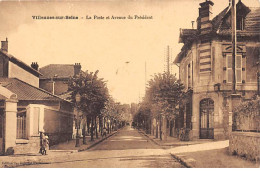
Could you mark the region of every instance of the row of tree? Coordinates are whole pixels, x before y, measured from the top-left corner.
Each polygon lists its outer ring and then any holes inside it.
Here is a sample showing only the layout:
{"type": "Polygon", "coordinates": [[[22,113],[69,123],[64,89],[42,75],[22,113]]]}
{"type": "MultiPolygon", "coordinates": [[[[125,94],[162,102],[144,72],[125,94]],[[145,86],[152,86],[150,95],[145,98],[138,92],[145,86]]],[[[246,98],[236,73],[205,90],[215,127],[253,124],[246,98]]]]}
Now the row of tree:
{"type": "Polygon", "coordinates": [[[172,120],[176,118],[179,114],[179,105],[185,94],[183,93],[184,86],[174,75],[164,72],[166,73],[161,73],[155,74],[151,80],[149,80],[146,90],[145,96],[139,107],[139,109],[134,117],[134,123],[137,127],[145,129],[148,134],[151,130],[152,122],[155,118],[156,122],[156,137],[160,136],[162,139],[162,118],[166,118],[168,120],[172,120]]]}
{"type": "Polygon", "coordinates": [[[120,104],[115,102],[109,93],[106,83],[102,78],[98,78],[98,71],[94,72],[96,73],[86,71],[79,74],[73,77],[69,81],[69,91],[71,91],[71,95],[70,99],[74,105],[77,110],[81,112],[81,117],[76,119],[77,125],[78,126],[80,121],[83,126],[82,130],[83,140],[83,144],[86,144],[86,127],[88,132],[89,132],[91,136],[91,140],[94,140],[94,134],[98,139],[98,135],[103,133],[105,127],[109,134],[113,129],[117,129],[123,125],[124,121],[120,112],[119,109],[120,104]],[[80,101],[75,100],[77,95],[80,95],[80,101]]]}

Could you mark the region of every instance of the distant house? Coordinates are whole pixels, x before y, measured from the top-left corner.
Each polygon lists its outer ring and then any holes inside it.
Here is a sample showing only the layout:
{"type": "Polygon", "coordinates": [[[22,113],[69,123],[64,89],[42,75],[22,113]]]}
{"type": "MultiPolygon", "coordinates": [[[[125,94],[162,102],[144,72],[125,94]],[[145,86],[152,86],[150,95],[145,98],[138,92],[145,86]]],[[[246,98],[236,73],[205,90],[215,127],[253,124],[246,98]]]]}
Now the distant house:
{"type": "Polygon", "coordinates": [[[40,132],[48,135],[50,139],[50,145],[71,139],[73,130],[73,120],[74,116],[72,103],[48,92],[48,91],[39,88],[39,78],[42,74],[37,69],[37,63],[33,63],[32,68],[20,60],[8,53],[8,40],[2,42],[2,47],[0,51],[0,154],[16,153],[25,153],[38,152],[40,144],[40,132]]]}
{"type": "Polygon", "coordinates": [[[56,95],[63,95],[67,93],[68,91],[68,83],[69,79],[75,75],[81,74],[84,73],[81,69],[81,67],[80,63],[75,63],[75,65],[71,64],[50,64],[39,69],[40,73],[42,74],[40,77],[40,88],[44,89],[49,92],[56,95]]]}
{"type": "MultiPolygon", "coordinates": [[[[199,14],[197,21],[197,29],[180,29],[179,43],[183,43],[182,51],[177,56],[174,62],[180,66],[180,78],[185,86],[185,90],[189,98],[180,106],[180,116],[177,123],[177,128],[184,128],[189,132],[190,138],[211,139],[223,139],[229,137],[228,133],[232,122],[232,116],[229,108],[231,103],[230,98],[232,87],[232,61],[231,26],[231,10],[229,6],[213,18],[212,15],[212,8],[214,4],[211,0],[200,3],[199,14]]],[[[260,48],[260,7],[252,8],[248,7],[240,1],[236,4],[237,12],[237,39],[236,74],[236,87],[237,93],[241,94],[243,99],[249,99],[256,93],[259,86],[259,79],[257,79],[257,74],[260,70],[259,62],[260,48]]]]}

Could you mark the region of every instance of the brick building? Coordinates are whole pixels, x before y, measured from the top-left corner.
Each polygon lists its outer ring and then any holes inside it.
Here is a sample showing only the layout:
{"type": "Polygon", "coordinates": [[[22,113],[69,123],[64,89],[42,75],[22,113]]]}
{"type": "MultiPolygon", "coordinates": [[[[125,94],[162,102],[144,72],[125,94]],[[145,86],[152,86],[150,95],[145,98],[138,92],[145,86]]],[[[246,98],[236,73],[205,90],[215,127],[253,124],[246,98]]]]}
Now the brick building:
{"type": "MultiPolygon", "coordinates": [[[[232,116],[229,108],[230,104],[230,98],[232,87],[232,66],[231,21],[231,6],[227,7],[213,18],[211,13],[214,3],[210,0],[200,3],[199,14],[197,21],[197,29],[180,29],[179,43],[184,43],[181,51],[175,59],[174,63],[179,65],[180,72],[180,78],[185,86],[185,91],[189,97],[180,107],[180,115],[176,127],[181,128],[185,128],[189,133],[190,138],[211,139],[223,139],[229,136],[228,132],[232,123],[232,116]]],[[[256,94],[259,83],[257,76],[260,70],[259,66],[260,34],[260,7],[251,8],[245,5],[240,1],[236,4],[237,14],[237,42],[236,71],[236,78],[237,82],[236,87],[237,93],[241,95],[243,99],[249,99],[256,94]]]]}

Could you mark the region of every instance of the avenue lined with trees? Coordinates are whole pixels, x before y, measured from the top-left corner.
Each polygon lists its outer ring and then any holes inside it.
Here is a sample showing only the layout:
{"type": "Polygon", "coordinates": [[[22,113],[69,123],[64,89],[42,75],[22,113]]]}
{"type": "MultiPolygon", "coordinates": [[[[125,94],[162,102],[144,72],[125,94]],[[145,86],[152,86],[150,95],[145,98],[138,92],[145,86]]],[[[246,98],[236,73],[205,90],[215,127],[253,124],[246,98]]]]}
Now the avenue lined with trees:
{"type": "Polygon", "coordinates": [[[103,135],[103,131],[104,129],[109,133],[121,127],[125,124],[124,118],[120,110],[120,103],[116,103],[113,99],[109,94],[108,89],[106,83],[103,79],[98,77],[98,69],[95,73],[86,71],[74,76],[70,78],[69,83],[69,91],[71,91],[71,100],[78,114],[75,119],[75,124],[77,131],[76,146],[79,146],[79,137],[78,132],[80,128],[82,128],[83,144],[86,144],[86,134],[90,134],[91,138],[91,141],[93,141],[95,135],[97,139],[99,135],[103,135]]]}

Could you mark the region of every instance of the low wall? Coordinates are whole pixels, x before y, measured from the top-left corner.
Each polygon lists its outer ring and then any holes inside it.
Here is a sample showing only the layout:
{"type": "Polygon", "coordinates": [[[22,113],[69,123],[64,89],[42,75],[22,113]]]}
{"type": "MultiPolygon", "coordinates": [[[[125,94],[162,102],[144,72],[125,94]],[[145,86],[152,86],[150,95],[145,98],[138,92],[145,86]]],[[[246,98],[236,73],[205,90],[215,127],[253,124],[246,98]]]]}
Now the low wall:
{"type": "Polygon", "coordinates": [[[51,146],[64,142],[68,141],[72,139],[72,133],[55,133],[49,134],[51,133],[45,133],[48,135],[49,139],[49,146],[51,146]]]}
{"type": "Polygon", "coordinates": [[[259,161],[260,157],[260,133],[250,132],[232,132],[230,136],[229,145],[229,152],[232,154],[236,154],[243,157],[246,157],[247,159],[259,161]]]}
{"type": "Polygon", "coordinates": [[[14,154],[23,154],[34,153],[34,154],[39,152],[40,146],[40,137],[38,136],[34,136],[36,137],[30,137],[29,140],[23,139],[17,139],[16,142],[16,146],[14,146],[14,154]]]}

